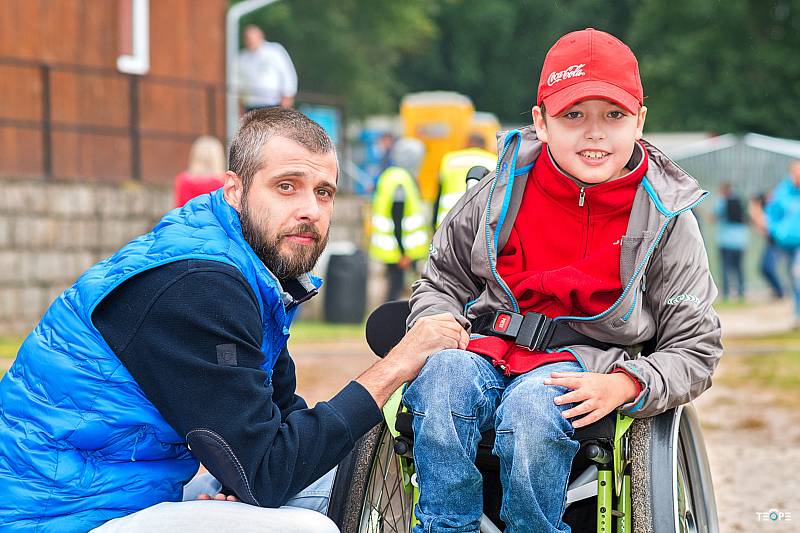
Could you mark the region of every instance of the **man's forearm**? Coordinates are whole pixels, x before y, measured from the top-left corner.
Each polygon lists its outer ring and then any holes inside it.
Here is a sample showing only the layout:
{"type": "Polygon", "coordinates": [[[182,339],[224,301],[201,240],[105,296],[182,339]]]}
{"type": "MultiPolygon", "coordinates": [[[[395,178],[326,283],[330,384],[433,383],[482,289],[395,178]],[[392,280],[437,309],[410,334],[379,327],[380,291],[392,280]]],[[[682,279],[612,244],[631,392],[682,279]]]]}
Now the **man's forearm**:
{"type": "Polygon", "coordinates": [[[360,384],[368,391],[375,401],[378,406],[382,408],[388,399],[406,380],[399,366],[390,359],[381,359],[355,379],[360,384]]]}

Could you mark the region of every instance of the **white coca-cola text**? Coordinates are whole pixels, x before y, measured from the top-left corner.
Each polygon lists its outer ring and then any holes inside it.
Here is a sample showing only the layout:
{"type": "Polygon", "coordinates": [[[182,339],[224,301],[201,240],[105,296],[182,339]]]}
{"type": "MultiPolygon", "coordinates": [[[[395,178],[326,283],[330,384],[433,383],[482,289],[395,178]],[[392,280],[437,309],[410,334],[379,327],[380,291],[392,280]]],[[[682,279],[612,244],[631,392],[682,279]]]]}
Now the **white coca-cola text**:
{"type": "Polygon", "coordinates": [[[586,73],[582,69],[586,64],[577,64],[568,67],[562,71],[550,73],[547,80],[548,87],[556,83],[569,78],[584,76],[586,73]]]}

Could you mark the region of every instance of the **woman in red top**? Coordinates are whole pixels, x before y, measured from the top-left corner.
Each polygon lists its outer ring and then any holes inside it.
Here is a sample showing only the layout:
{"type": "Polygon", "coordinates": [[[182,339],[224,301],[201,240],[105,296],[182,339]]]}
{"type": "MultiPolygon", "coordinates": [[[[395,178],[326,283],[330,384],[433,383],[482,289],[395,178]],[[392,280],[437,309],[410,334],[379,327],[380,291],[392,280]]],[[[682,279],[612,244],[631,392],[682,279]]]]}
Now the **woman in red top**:
{"type": "Polygon", "coordinates": [[[216,138],[212,136],[200,136],[192,145],[189,157],[187,170],[180,173],[175,177],[174,197],[175,207],[181,207],[189,201],[197,196],[214,191],[223,185],[225,177],[225,153],[222,143],[216,138]]]}

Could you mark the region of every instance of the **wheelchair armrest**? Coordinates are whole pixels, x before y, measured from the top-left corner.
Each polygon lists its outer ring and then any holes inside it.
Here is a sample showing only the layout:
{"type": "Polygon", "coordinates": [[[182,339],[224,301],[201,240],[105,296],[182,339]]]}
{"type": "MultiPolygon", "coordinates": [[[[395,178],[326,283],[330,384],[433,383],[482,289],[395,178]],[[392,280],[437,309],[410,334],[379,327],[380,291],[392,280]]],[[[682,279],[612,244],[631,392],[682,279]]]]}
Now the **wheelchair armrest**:
{"type": "Polygon", "coordinates": [[[366,339],[373,352],[380,357],[384,356],[406,335],[406,322],[410,312],[409,302],[405,300],[386,302],[374,310],[367,319],[366,326],[366,339]]]}

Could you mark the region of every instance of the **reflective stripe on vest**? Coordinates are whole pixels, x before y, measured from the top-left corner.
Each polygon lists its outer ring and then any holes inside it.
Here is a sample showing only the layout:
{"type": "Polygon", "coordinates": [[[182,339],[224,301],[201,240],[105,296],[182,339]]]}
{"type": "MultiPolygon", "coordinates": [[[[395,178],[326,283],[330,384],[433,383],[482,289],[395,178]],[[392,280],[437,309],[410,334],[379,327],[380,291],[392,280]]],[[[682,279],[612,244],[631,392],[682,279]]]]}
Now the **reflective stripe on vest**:
{"type": "Polygon", "coordinates": [[[388,167],[379,178],[375,194],[373,198],[372,232],[370,240],[370,257],[384,263],[398,263],[402,256],[395,235],[395,226],[392,216],[392,208],[397,188],[403,187],[404,213],[401,230],[401,238],[406,256],[413,260],[427,258],[429,239],[419,191],[410,173],[399,167],[388,167]]]}
{"type": "Polygon", "coordinates": [[[468,148],[448,153],[444,156],[440,168],[440,195],[437,213],[436,228],[440,225],[447,214],[459,200],[466,190],[466,175],[470,168],[477,166],[483,166],[493,171],[497,164],[497,157],[492,153],[479,148],[468,148]]]}

